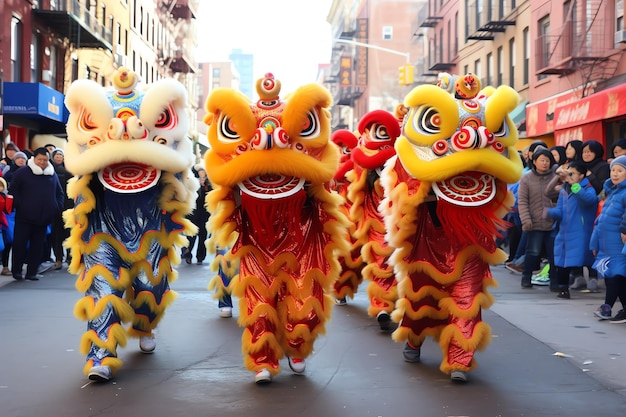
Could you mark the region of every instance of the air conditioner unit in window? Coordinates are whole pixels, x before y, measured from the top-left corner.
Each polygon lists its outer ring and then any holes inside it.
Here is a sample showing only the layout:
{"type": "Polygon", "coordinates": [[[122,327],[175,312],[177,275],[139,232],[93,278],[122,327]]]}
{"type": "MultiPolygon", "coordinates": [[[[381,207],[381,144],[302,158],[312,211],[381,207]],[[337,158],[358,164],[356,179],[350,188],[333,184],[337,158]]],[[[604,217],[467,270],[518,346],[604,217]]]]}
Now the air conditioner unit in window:
{"type": "Polygon", "coordinates": [[[616,45],[622,43],[626,43],[626,30],[621,30],[623,31],[619,31],[615,32],[614,41],[616,45]]]}
{"type": "Polygon", "coordinates": [[[126,66],[126,56],[118,53],[115,53],[114,56],[114,62],[118,67],[122,66],[126,66]]]}

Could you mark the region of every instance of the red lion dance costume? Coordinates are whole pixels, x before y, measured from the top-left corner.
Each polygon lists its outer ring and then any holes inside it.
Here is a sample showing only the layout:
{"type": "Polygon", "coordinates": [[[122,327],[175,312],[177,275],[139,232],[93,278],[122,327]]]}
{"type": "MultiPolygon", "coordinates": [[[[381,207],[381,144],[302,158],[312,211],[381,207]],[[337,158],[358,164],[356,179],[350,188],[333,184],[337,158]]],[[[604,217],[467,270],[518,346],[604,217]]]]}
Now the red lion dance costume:
{"type": "Polygon", "coordinates": [[[88,323],[79,348],[87,355],[84,371],[91,380],[107,382],[123,364],[117,356],[117,347],[126,345],[127,336],[139,337],[141,352],[150,353],[156,348],[153,331],[176,295],[168,286],[177,277],[173,267],[181,261],[177,251],[188,242],[181,234],[193,234],[197,230],[185,217],[194,207],[198,183],[190,171],[193,161],[191,142],[187,137],[186,92],[182,84],[172,79],[164,79],[151,85],[144,92],[135,89],[138,80],[134,72],[120,67],[113,78],[114,90],[106,90],[92,80],[76,80],[67,91],[66,104],[70,112],[67,128],[66,166],[75,176],[68,185],[68,195],[75,201],[75,207],[63,213],[67,227],[72,229],[66,244],[72,252],[71,272],[79,274],[75,286],[85,296],[75,304],[74,314],[88,323]],[[131,323],[128,329],[123,328],[123,323],[131,323]]]}
{"type": "Polygon", "coordinates": [[[454,82],[448,74],[441,78],[440,86],[422,85],[414,88],[404,100],[409,112],[404,118],[402,135],[395,143],[397,157],[389,161],[383,173],[385,199],[380,207],[384,210],[389,244],[395,248],[391,258],[398,282],[399,299],[391,318],[400,324],[392,336],[395,341],[406,341],[403,354],[406,361],[419,362],[421,344],[428,335],[438,341],[443,352],[441,371],[450,375],[453,381],[467,381],[467,372],[475,368],[474,352],[490,343],[490,327],[481,320],[481,309],[489,307],[494,301],[486,288],[496,285],[488,265],[502,262],[506,256],[496,245],[495,237],[504,217],[514,200],[512,194],[507,191],[507,183],[514,183],[520,178],[522,169],[520,158],[514,147],[518,137],[517,130],[508,115],[518,104],[519,95],[509,86],[489,87],[482,91],[475,76],[469,74],[454,82]]]}
{"type": "MultiPolygon", "coordinates": [[[[361,274],[364,264],[360,251],[360,248],[354,240],[354,232],[355,224],[351,222],[348,232],[348,239],[351,245],[351,250],[346,254],[340,255],[339,259],[341,266],[341,273],[339,278],[334,285],[334,289],[335,301],[337,305],[346,305],[348,297],[353,298],[362,280],[361,274]]],[[[336,131],[332,134],[331,139],[339,148],[341,153],[340,164],[334,177],[333,188],[338,194],[344,198],[344,203],[342,206],[342,210],[347,217],[350,218],[350,208],[351,204],[347,197],[348,188],[349,182],[345,175],[353,169],[354,164],[351,158],[351,152],[358,142],[358,137],[352,132],[348,130],[342,129],[336,131]]]]}
{"type": "Polygon", "coordinates": [[[388,331],[394,328],[390,315],[397,299],[396,281],[392,265],[387,262],[393,248],[389,247],[385,241],[385,227],[383,215],[378,209],[383,197],[383,189],[380,183],[380,175],[386,161],[395,155],[394,143],[400,134],[400,124],[398,119],[390,113],[382,110],[376,110],[365,114],[358,124],[359,141],[351,154],[354,167],[347,175],[349,182],[347,197],[350,204],[350,217],[355,224],[353,235],[355,245],[360,251],[363,260],[366,264],[362,271],[363,278],[369,281],[367,291],[370,302],[368,313],[371,317],[376,317],[382,331],[388,331]]]}
{"type": "Polygon", "coordinates": [[[337,169],[339,154],[337,147],[330,142],[330,94],[318,84],[303,85],[284,101],[279,98],[281,84],[269,73],[255,85],[260,98],[255,104],[238,92],[230,89],[215,89],[206,102],[209,141],[211,146],[205,157],[206,170],[215,190],[207,195],[207,204],[210,211],[208,248],[231,247],[226,257],[240,262],[240,273],[231,283],[233,294],[239,298],[240,324],[243,328],[242,347],[246,368],[256,373],[256,383],[267,383],[280,371],[279,360],[287,354],[290,368],[298,374],[305,371],[305,360],[312,352],[315,339],[325,331],[325,324],[331,314],[333,300],[329,293],[340,272],[338,254],[348,250],[346,235],[347,220],[340,210],[342,198],[330,189],[330,183],[337,169]]]}

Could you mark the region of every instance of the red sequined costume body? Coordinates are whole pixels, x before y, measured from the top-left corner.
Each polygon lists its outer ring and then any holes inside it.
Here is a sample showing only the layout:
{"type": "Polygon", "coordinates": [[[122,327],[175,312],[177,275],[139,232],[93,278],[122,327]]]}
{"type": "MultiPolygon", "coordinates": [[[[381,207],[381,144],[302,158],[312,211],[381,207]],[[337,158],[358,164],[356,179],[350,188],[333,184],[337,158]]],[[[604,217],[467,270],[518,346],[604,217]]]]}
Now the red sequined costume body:
{"type": "Polygon", "coordinates": [[[399,299],[391,317],[400,324],[392,336],[395,341],[407,341],[410,347],[418,349],[428,335],[439,342],[443,355],[440,368],[444,373],[467,372],[475,367],[474,353],[490,342],[490,327],[481,320],[481,309],[489,307],[494,301],[487,288],[496,284],[488,265],[501,262],[506,256],[496,245],[494,240],[503,218],[513,201],[506,185],[520,178],[522,165],[514,146],[517,140],[517,131],[507,114],[518,104],[519,96],[509,87],[487,88],[478,94],[479,88],[470,74],[453,85],[458,90],[454,94],[434,85],[417,86],[404,100],[409,110],[404,120],[402,136],[396,141],[397,157],[390,160],[383,173],[385,196],[383,203],[388,240],[394,251],[391,261],[395,268],[398,285],[399,299]]]}
{"type": "Polygon", "coordinates": [[[239,297],[239,324],[243,327],[242,346],[246,368],[256,372],[267,370],[273,376],[280,371],[279,360],[285,355],[302,360],[312,353],[315,339],[325,331],[325,323],[330,317],[333,301],[329,294],[340,270],[337,254],[349,250],[346,238],[348,221],[340,211],[341,197],[330,190],[330,182],[336,172],[339,154],[337,148],[330,141],[330,95],[323,87],[313,84],[300,87],[285,102],[279,99],[280,83],[268,74],[257,82],[258,101],[253,103],[236,91],[228,89],[215,89],[207,100],[210,149],[205,158],[207,172],[214,188],[207,197],[207,205],[211,212],[209,249],[219,246],[233,248],[226,257],[240,261],[240,273],[232,282],[233,295],[239,297]]]}
{"type": "MultiPolygon", "coordinates": [[[[383,198],[383,189],[380,183],[380,173],[386,161],[395,154],[394,143],[400,133],[399,121],[391,113],[381,110],[376,110],[365,114],[358,124],[359,140],[351,155],[355,167],[347,176],[350,182],[347,196],[350,203],[350,217],[355,223],[354,239],[361,251],[361,255],[366,265],[363,269],[363,278],[369,281],[367,291],[370,302],[368,313],[372,318],[382,313],[389,315],[392,311],[397,299],[396,281],[392,265],[387,262],[393,248],[389,246],[385,240],[385,228],[383,215],[378,208],[383,198]]],[[[380,325],[386,329],[389,319],[387,315],[380,325]]]]}

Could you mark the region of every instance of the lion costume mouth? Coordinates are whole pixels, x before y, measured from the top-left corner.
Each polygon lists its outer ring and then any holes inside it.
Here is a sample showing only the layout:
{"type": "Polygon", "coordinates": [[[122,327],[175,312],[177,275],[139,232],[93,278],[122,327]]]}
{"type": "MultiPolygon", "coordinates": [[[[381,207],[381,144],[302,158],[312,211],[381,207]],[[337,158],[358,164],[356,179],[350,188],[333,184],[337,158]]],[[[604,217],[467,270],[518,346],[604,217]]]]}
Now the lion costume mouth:
{"type": "Polygon", "coordinates": [[[98,171],[98,177],[101,183],[108,189],[118,193],[137,193],[148,189],[157,184],[161,176],[161,170],[144,164],[131,162],[112,164],[98,171]]]}
{"type": "Polygon", "coordinates": [[[296,193],[304,188],[305,180],[302,178],[273,174],[266,174],[257,176],[244,180],[238,184],[242,192],[258,199],[278,199],[290,196],[296,193]]]}
{"type": "Polygon", "coordinates": [[[464,206],[481,206],[491,201],[496,196],[496,182],[494,177],[488,174],[476,171],[468,171],[444,180],[432,183],[432,189],[437,197],[455,205],[464,206]]]}

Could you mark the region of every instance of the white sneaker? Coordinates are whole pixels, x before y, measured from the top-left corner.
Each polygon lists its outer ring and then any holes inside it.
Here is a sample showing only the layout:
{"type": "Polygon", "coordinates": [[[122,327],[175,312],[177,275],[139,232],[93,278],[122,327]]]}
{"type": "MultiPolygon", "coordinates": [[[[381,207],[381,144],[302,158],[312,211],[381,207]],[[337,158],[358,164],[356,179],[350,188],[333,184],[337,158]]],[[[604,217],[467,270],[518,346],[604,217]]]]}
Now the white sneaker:
{"type": "Polygon", "coordinates": [[[259,384],[263,384],[270,383],[271,381],[271,376],[270,372],[266,369],[263,369],[255,373],[255,383],[259,384]]]}
{"type": "Polygon", "coordinates": [[[288,356],[288,361],[290,369],[295,373],[300,374],[301,374],[305,371],[306,367],[306,363],[304,359],[294,358],[288,356]]]}
{"type": "Polygon", "coordinates": [[[95,366],[90,369],[88,374],[88,378],[93,381],[100,382],[105,382],[109,381],[112,376],[112,372],[110,366],[95,366]]]}
{"type": "Polygon", "coordinates": [[[140,349],[143,353],[153,353],[156,347],[156,343],[154,335],[149,335],[151,336],[141,336],[140,339],[139,343],[140,349]]]}
{"type": "Polygon", "coordinates": [[[220,309],[220,317],[224,318],[228,318],[232,317],[232,307],[224,307],[220,309]]]}
{"type": "Polygon", "coordinates": [[[467,382],[467,375],[465,372],[461,371],[453,371],[451,374],[451,380],[455,382],[459,382],[463,383],[467,382]]]}

